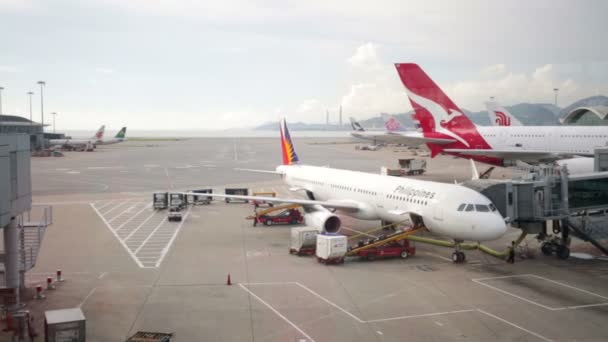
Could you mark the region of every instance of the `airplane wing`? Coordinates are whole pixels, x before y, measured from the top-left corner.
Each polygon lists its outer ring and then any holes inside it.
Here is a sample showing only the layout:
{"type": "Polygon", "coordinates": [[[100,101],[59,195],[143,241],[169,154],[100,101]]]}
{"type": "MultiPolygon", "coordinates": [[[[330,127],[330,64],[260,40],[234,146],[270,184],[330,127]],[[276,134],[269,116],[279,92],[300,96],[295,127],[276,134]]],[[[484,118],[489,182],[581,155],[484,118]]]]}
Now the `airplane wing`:
{"type": "Polygon", "coordinates": [[[355,201],[321,201],[305,199],[270,197],[260,196],[238,195],[219,194],[209,193],[203,193],[205,194],[197,193],[185,192],[182,194],[188,195],[203,196],[221,198],[227,198],[245,200],[253,200],[276,203],[287,203],[298,204],[304,206],[320,206],[331,209],[338,209],[338,210],[354,212],[360,209],[359,203],[355,201]]]}
{"type": "Polygon", "coordinates": [[[587,155],[578,153],[574,154],[570,152],[551,152],[535,150],[529,150],[507,149],[503,150],[487,149],[445,149],[444,152],[453,153],[457,153],[465,155],[479,156],[483,156],[506,159],[513,160],[517,160],[533,162],[544,161],[553,161],[567,158],[571,158],[577,155],[582,156],[587,155]]]}

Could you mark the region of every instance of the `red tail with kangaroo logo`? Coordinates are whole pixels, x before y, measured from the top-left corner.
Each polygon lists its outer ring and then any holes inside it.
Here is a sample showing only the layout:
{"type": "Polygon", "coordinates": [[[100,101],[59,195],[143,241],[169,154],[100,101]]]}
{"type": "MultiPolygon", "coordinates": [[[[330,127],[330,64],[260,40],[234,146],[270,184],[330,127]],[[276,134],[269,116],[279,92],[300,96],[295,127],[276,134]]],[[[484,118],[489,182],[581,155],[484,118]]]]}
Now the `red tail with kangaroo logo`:
{"type": "Polygon", "coordinates": [[[454,139],[453,143],[441,145],[431,143],[427,144],[433,157],[445,149],[491,149],[491,147],[478,131],[475,125],[462,111],[433,81],[417,64],[409,63],[395,65],[401,80],[406,89],[411,104],[415,111],[413,118],[419,122],[425,137],[433,138],[454,139]]]}

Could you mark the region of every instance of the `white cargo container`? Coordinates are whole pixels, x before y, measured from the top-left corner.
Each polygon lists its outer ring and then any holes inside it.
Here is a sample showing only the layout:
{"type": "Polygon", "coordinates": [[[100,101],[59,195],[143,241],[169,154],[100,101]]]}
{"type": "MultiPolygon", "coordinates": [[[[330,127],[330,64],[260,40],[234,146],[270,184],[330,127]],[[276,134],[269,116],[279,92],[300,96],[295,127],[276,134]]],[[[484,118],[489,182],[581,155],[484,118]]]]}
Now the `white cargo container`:
{"type": "Polygon", "coordinates": [[[347,251],[347,237],[343,235],[329,235],[317,234],[316,255],[319,262],[326,263],[341,263],[344,261],[344,257],[347,251]]]}
{"type": "Polygon", "coordinates": [[[312,227],[304,226],[306,227],[297,227],[291,228],[290,249],[290,253],[300,255],[308,254],[309,255],[313,254],[315,250],[318,231],[316,228],[312,227]]]}

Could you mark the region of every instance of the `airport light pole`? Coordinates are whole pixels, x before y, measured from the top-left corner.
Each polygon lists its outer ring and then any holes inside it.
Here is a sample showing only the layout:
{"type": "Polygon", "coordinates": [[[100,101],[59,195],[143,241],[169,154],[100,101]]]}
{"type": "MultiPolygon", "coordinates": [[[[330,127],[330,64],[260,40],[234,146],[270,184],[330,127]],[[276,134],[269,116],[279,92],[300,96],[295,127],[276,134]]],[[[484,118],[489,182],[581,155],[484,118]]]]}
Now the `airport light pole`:
{"type": "Polygon", "coordinates": [[[40,85],[40,90],[41,110],[41,124],[42,134],[41,145],[43,149],[45,148],[44,137],[44,114],[43,95],[43,90],[46,83],[44,82],[46,81],[39,81],[36,83],[40,85]]]}
{"type": "Polygon", "coordinates": [[[557,101],[559,88],[553,88],[553,90],[555,94],[554,101],[554,105],[557,106],[557,101]]]}
{"type": "Polygon", "coordinates": [[[2,108],[2,92],[4,89],[4,87],[0,87],[0,115],[4,114],[3,113],[2,108]]]}
{"type": "Polygon", "coordinates": [[[57,114],[56,112],[52,112],[51,114],[53,117],[53,133],[55,133],[55,118],[57,114]]]}
{"type": "Polygon", "coordinates": [[[30,91],[27,94],[29,98],[29,109],[30,119],[31,123],[33,123],[32,110],[32,97],[34,94],[34,92],[30,91]]]}

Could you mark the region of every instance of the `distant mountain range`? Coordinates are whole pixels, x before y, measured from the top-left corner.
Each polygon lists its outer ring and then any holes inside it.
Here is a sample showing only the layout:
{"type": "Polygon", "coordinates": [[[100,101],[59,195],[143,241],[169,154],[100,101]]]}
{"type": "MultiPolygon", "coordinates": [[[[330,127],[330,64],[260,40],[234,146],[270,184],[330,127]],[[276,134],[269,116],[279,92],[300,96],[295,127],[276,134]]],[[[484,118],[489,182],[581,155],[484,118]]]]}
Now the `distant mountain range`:
{"type": "MultiPolygon", "coordinates": [[[[575,108],[586,106],[608,106],[608,96],[598,95],[579,100],[562,109],[552,104],[542,104],[522,103],[505,107],[525,125],[538,125],[543,126],[560,125],[559,118],[564,116],[575,108]]],[[[340,126],[336,124],[309,124],[301,122],[291,123],[289,125],[290,130],[309,130],[320,131],[325,130],[330,131],[351,130],[350,125],[346,119],[344,125],[340,126]]],[[[466,109],[462,109],[465,113],[475,124],[487,126],[491,124],[487,111],[472,112],[466,109]]],[[[380,112],[377,116],[367,119],[362,119],[356,118],[363,127],[367,129],[384,129],[384,123],[380,112]]],[[[405,113],[397,113],[389,114],[395,117],[406,127],[415,127],[415,122],[410,118],[414,111],[410,111],[405,113]]],[[[255,130],[279,130],[279,122],[271,122],[256,127],[255,130]]]]}

